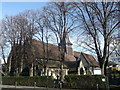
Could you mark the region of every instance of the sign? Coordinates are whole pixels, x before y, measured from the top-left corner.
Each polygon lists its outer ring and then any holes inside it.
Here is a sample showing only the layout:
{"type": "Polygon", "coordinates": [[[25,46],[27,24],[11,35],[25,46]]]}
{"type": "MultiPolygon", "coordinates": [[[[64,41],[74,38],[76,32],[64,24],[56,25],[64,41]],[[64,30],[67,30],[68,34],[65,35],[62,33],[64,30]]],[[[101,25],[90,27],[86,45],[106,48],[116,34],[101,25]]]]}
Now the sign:
{"type": "Polygon", "coordinates": [[[94,75],[101,75],[101,69],[99,68],[95,68],[93,72],[94,72],[94,75]]]}

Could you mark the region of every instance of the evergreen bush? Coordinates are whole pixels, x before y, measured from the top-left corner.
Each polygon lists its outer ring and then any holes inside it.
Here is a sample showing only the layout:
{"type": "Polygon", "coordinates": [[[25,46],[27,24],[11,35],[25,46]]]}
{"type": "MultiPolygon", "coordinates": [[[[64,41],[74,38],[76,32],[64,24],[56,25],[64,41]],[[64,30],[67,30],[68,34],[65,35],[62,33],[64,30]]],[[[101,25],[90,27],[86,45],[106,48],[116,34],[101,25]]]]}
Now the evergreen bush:
{"type": "Polygon", "coordinates": [[[36,82],[36,86],[43,87],[53,87],[54,85],[52,77],[48,76],[49,77],[45,76],[40,76],[36,77],[38,76],[34,77],[24,76],[18,76],[20,77],[12,76],[8,77],[4,76],[6,77],[2,77],[2,84],[5,85],[15,85],[16,81],[17,83],[17,85],[20,86],[34,86],[35,81],[36,82]]]}
{"type": "Polygon", "coordinates": [[[107,81],[103,82],[102,79],[106,77],[99,75],[68,75],[66,76],[65,77],[64,87],[69,88],[73,88],[82,89],[83,90],[84,89],[89,90],[87,89],[92,90],[97,90],[98,87],[99,89],[100,90],[107,90],[107,81]]]}

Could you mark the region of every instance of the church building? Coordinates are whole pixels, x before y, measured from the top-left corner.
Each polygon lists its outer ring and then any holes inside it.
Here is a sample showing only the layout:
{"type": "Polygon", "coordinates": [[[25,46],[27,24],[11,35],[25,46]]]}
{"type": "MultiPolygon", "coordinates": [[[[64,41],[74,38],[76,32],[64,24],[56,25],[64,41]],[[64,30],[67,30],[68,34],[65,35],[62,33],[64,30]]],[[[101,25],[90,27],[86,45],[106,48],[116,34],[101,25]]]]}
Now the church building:
{"type": "MultiPolygon", "coordinates": [[[[59,46],[48,43],[40,42],[42,41],[32,40],[26,40],[26,42],[22,45],[17,45],[13,46],[9,55],[8,60],[8,69],[9,75],[14,76],[14,75],[21,76],[44,76],[44,75],[48,76],[52,76],[55,78],[60,75],[61,69],[60,70],[61,61],[61,57],[60,48],[59,46]]],[[[72,44],[69,39],[69,37],[67,37],[66,40],[66,51],[63,64],[63,69],[64,75],[73,74],[82,75],[80,74],[85,75],[89,74],[90,75],[94,75],[94,70],[97,68],[99,68],[99,65],[95,58],[91,55],[81,52],[79,52],[73,51],[72,44]]]]}

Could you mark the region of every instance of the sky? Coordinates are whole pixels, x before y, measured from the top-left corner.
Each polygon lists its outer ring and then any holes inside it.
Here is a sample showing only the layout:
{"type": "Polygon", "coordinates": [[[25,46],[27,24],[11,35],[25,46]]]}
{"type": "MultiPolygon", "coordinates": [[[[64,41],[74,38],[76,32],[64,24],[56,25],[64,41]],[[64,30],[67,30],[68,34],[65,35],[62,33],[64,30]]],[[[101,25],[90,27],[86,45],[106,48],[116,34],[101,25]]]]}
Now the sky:
{"type": "Polygon", "coordinates": [[[44,6],[47,5],[47,2],[1,2],[0,5],[1,8],[2,6],[2,10],[0,11],[2,11],[0,16],[0,20],[1,19],[7,15],[9,16],[13,15],[11,16],[21,13],[19,12],[23,12],[23,11],[32,9],[35,10],[40,9],[44,6]]]}
{"type": "MultiPolygon", "coordinates": [[[[0,9],[1,13],[0,16],[0,20],[6,16],[6,15],[9,16],[13,16],[19,14],[20,12],[24,12],[25,10],[29,10],[34,9],[32,10],[42,9],[42,7],[46,6],[48,2],[0,2],[0,9]]],[[[76,46],[74,42],[75,40],[75,38],[71,37],[70,38],[71,42],[74,43],[73,47],[75,51],[80,51],[81,47],[80,49],[80,45],[79,48],[77,44],[76,46]]],[[[43,1],[45,0],[41,0],[43,1]]]]}
{"type": "MultiPolygon", "coordinates": [[[[34,10],[41,9],[45,6],[46,6],[48,2],[0,2],[0,9],[1,13],[0,16],[0,20],[6,16],[13,16],[25,11],[26,10],[32,10],[30,9],[34,10]]],[[[74,39],[71,37],[70,39],[73,44],[74,40],[74,39]]],[[[10,51],[9,49],[8,52],[10,51]]],[[[73,47],[74,49],[74,46],[73,47]]]]}
{"type": "MultiPolygon", "coordinates": [[[[49,3],[50,2],[1,2],[0,4],[2,8],[1,7],[0,9],[2,9],[2,12],[0,16],[0,20],[6,16],[13,16],[19,14],[20,12],[24,12],[25,10],[29,10],[33,9],[34,10],[41,9],[49,3]]],[[[74,41],[71,36],[71,41],[73,42],[74,41]]]]}
{"type": "MultiPolygon", "coordinates": [[[[44,8],[45,4],[46,6],[48,2],[0,2],[0,20],[6,16],[6,15],[9,16],[13,16],[25,11],[25,10],[29,10],[34,9],[32,10],[42,9],[43,6],[44,8]]],[[[9,50],[8,51],[9,53],[9,50]]],[[[3,64],[3,61],[2,62],[3,64]]]]}

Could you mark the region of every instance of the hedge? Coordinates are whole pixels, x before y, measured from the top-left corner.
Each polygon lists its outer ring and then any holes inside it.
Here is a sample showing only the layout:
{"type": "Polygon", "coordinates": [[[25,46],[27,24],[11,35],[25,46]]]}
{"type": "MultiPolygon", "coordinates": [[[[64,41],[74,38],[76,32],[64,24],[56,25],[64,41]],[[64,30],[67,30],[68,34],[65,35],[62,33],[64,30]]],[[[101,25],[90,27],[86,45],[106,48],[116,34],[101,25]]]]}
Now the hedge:
{"type": "Polygon", "coordinates": [[[20,86],[34,86],[34,82],[36,82],[36,86],[43,87],[53,87],[54,86],[52,77],[42,76],[36,77],[22,76],[17,77],[13,76],[9,76],[11,77],[2,77],[2,84],[5,85],[15,85],[15,82],[17,82],[17,85],[20,86]]]}
{"type": "Polygon", "coordinates": [[[109,75],[109,84],[112,85],[120,85],[120,76],[118,76],[114,74],[113,75],[109,75]]]}
{"type": "Polygon", "coordinates": [[[106,78],[104,76],[98,75],[68,75],[66,76],[65,77],[64,87],[77,89],[81,89],[84,90],[82,89],[89,90],[87,89],[92,90],[97,90],[98,87],[99,89],[100,90],[107,90],[107,86],[108,88],[106,80],[105,83],[104,81],[103,83],[102,78],[106,78]]]}
{"type": "MultiPolygon", "coordinates": [[[[64,77],[66,78],[65,79],[63,83],[63,88],[72,88],[76,89],[89,90],[97,90],[97,83],[98,85],[99,90],[107,90],[107,82],[103,82],[102,79],[102,78],[106,78],[104,76],[92,75],[68,75],[64,77]]],[[[3,85],[15,85],[15,82],[17,82],[17,85],[20,86],[34,86],[34,82],[36,82],[36,86],[43,87],[49,87],[54,88],[52,87],[56,87],[60,86],[56,84],[55,86],[55,83],[52,77],[42,76],[37,77],[21,76],[18,77],[12,76],[9,77],[2,77],[2,81],[3,85]]]]}

